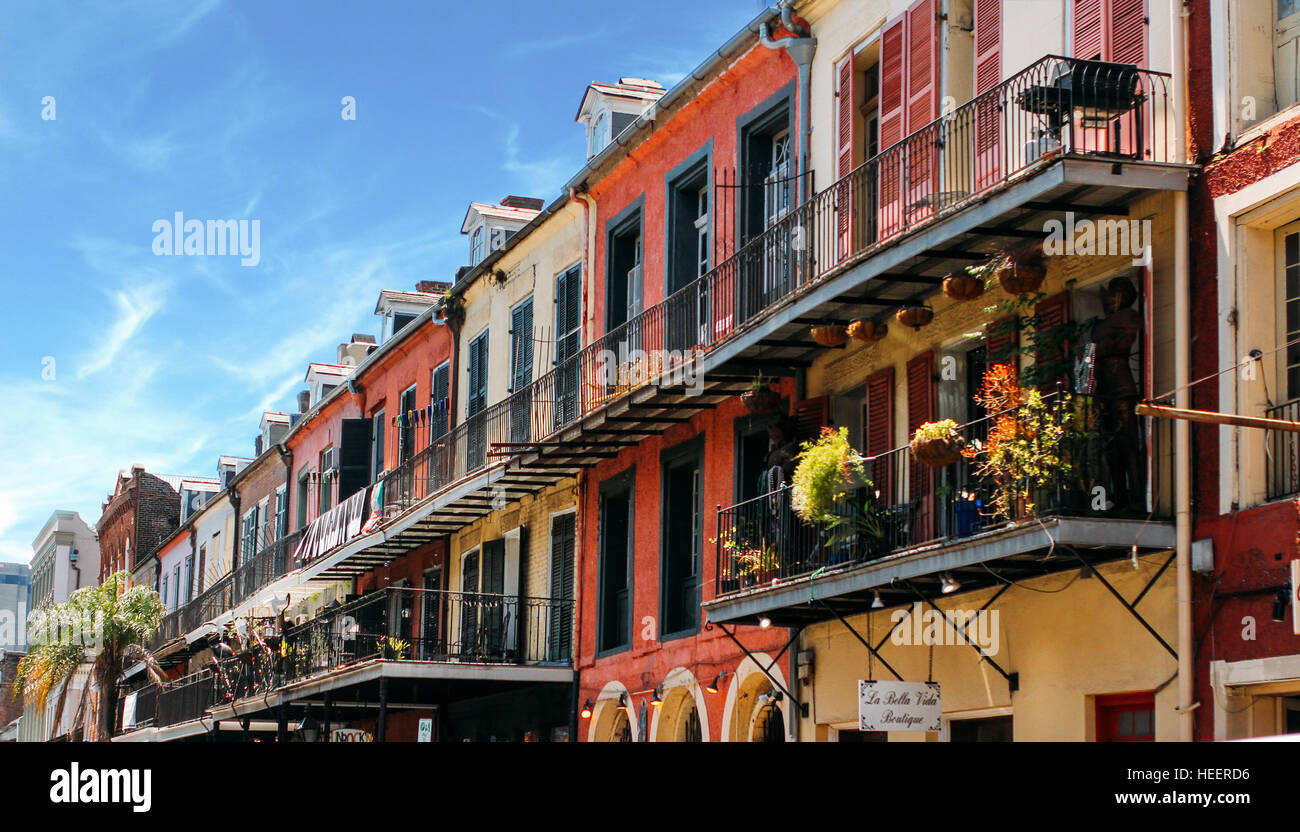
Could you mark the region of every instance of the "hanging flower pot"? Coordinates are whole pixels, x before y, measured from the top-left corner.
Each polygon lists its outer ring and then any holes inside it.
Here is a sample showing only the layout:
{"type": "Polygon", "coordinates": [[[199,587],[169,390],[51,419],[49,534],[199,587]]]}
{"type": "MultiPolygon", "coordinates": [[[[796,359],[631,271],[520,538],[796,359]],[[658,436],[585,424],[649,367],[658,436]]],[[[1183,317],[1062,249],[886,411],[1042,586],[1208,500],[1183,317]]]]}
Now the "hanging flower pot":
{"type": "Polygon", "coordinates": [[[887,334],[887,325],[871,320],[855,320],[848,325],[847,332],[849,336],[858,340],[869,343],[881,341],[887,334]]]}
{"type": "Polygon", "coordinates": [[[961,457],[966,442],[958,432],[956,423],[949,418],[938,422],[927,422],[918,427],[909,443],[912,455],[919,462],[929,467],[937,468],[956,463],[961,457]]]}
{"type": "Polygon", "coordinates": [[[932,321],[934,313],[930,307],[920,305],[906,306],[898,310],[896,317],[900,324],[918,330],[932,321]]]}
{"type": "Polygon", "coordinates": [[[772,389],[767,382],[760,380],[755,382],[755,386],[741,394],[741,402],[747,412],[753,415],[765,415],[777,412],[780,407],[781,401],[780,393],[772,389]]]}
{"type": "Polygon", "coordinates": [[[821,325],[812,327],[812,337],[818,344],[824,347],[838,347],[844,345],[848,340],[847,327],[840,325],[821,325]]]}
{"type": "Polygon", "coordinates": [[[974,300],[983,294],[985,287],[982,277],[963,271],[959,271],[951,274],[943,280],[942,291],[949,299],[959,302],[974,300]]]}
{"type": "Polygon", "coordinates": [[[1045,279],[1047,270],[1041,251],[1006,258],[998,265],[997,276],[1000,284],[1007,293],[1014,295],[1032,294],[1038,291],[1045,279]]]}

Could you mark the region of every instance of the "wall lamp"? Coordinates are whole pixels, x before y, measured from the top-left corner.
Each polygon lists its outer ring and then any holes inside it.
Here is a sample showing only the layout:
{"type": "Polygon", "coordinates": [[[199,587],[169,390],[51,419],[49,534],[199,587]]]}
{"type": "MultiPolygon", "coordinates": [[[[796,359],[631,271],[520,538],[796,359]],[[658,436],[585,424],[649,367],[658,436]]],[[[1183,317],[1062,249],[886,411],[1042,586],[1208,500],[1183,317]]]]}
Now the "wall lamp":
{"type": "Polygon", "coordinates": [[[584,703],[580,712],[581,718],[588,719],[592,717],[594,705],[594,701],[590,698],[587,698],[584,703]]]}

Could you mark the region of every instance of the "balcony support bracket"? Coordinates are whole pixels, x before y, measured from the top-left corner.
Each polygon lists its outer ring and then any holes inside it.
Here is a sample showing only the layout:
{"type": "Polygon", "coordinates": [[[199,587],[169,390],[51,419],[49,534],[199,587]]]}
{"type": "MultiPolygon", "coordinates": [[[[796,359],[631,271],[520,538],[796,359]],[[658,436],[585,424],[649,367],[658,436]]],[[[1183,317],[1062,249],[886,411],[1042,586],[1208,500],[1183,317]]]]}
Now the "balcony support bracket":
{"type": "Polygon", "coordinates": [[[1072,552],[1085,569],[1091,569],[1092,576],[1097,579],[1164,649],[1177,660],[1178,653],[1153,627],[1135,608],[1136,603],[1140,602],[1150,588],[1174,560],[1176,555],[1171,556],[1150,580],[1139,595],[1134,603],[1130,604],[1099,571],[1094,568],[1077,552],[1072,552]]]}
{"type": "Polygon", "coordinates": [[[706,629],[716,626],[753,662],[768,679],[773,686],[778,690],[793,704],[798,706],[801,716],[806,719],[809,715],[809,705],[798,701],[786,686],[779,681],[770,671],[785,653],[801,635],[802,627],[794,629],[791,638],[766,667],[741,643],[732,630],[728,630],[724,624],[706,624],[706,629]]]}

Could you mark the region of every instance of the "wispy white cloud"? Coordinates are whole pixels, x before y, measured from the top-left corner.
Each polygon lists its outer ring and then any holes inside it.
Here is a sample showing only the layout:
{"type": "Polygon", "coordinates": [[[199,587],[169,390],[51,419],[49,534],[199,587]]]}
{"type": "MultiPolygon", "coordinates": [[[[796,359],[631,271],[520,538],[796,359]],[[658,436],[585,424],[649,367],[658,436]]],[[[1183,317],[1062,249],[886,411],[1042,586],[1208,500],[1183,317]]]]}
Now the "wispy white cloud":
{"type": "Polygon", "coordinates": [[[80,366],[77,372],[78,379],[86,379],[115,364],[124,347],[162,307],[165,287],[158,282],[114,291],[111,296],[118,316],[107,329],[102,341],[92,350],[94,357],[80,366]]]}

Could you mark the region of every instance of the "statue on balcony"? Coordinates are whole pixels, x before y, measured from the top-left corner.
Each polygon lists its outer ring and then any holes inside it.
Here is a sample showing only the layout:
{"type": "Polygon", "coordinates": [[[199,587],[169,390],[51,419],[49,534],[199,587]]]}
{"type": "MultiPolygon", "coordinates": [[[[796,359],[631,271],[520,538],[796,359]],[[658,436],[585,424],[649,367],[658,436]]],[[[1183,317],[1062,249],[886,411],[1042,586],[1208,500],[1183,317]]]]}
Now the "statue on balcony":
{"type": "Polygon", "coordinates": [[[1107,283],[1101,294],[1104,315],[1090,333],[1095,346],[1095,396],[1100,412],[1108,475],[1108,493],[1112,511],[1121,512],[1133,507],[1133,502],[1140,498],[1143,488],[1140,427],[1135,407],[1140,398],[1140,390],[1131,368],[1131,352],[1142,327],[1142,316],[1133,307],[1137,299],[1137,291],[1128,277],[1116,277],[1107,283]]]}

